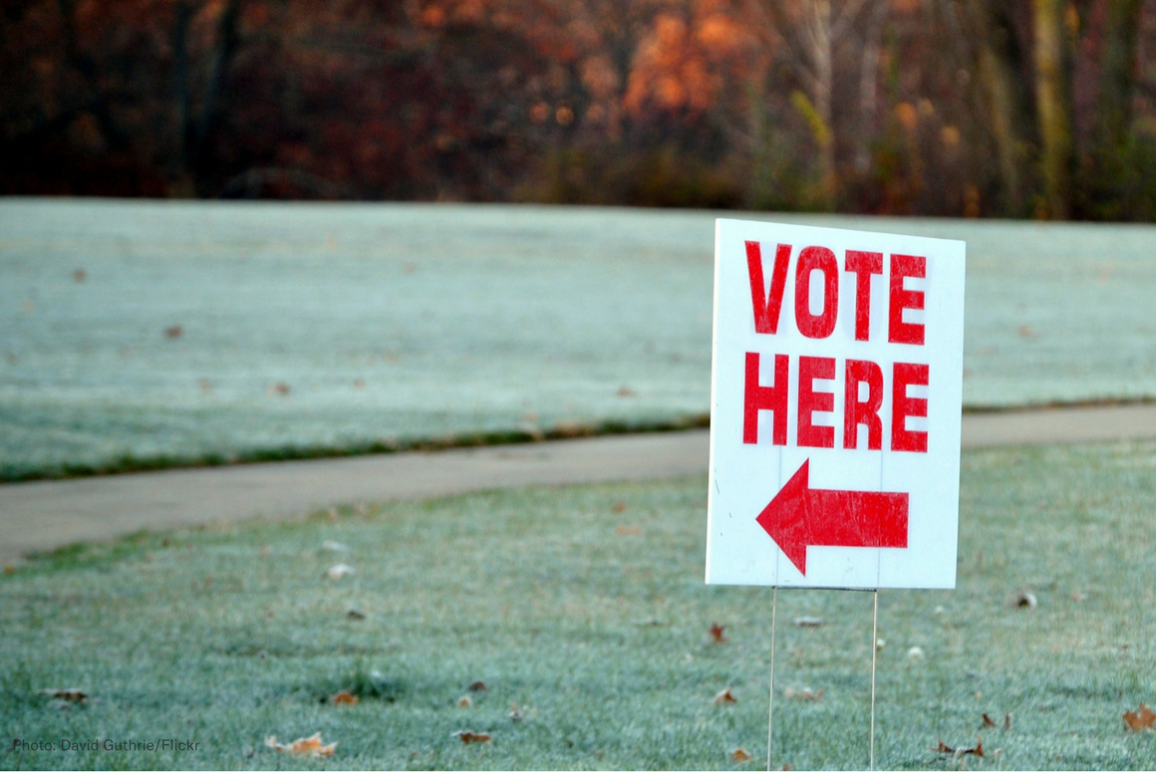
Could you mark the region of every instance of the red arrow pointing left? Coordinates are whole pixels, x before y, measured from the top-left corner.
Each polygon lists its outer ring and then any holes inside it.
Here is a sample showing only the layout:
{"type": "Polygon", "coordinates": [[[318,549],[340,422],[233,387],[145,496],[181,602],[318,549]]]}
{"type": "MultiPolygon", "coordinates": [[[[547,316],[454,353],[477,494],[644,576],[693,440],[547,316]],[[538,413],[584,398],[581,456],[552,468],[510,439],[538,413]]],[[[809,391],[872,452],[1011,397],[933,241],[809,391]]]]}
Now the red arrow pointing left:
{"type": "Polygon", "coordinates": [[[808,546],[876,547],[907,548],[909,494],[834,490],[818,490],[809,488],[809,458],[790,479],[758,517],[757,521],[805,577],[806,573],[806,554],[808,546]]]}

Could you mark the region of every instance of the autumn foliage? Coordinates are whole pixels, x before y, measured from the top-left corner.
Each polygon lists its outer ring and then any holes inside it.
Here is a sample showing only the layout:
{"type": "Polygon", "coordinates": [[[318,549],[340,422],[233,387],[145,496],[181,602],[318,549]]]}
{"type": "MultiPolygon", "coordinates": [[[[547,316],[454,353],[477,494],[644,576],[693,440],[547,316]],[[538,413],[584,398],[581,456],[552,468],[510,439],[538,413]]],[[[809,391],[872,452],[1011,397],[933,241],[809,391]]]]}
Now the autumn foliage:
{"type": "Polygon", "coordinates": [[[0,193],[236,198],[505,201],[844,210],[904,214],[1151,218],[1156,204],[1156,97],[1140,65],[1153,55],[1154,25],[1140,0],[1081,0],[1075,3],[977,0],[351,0],[332,3],[275,0],[14,0],[4,5],[0,55],[0,193]]]}

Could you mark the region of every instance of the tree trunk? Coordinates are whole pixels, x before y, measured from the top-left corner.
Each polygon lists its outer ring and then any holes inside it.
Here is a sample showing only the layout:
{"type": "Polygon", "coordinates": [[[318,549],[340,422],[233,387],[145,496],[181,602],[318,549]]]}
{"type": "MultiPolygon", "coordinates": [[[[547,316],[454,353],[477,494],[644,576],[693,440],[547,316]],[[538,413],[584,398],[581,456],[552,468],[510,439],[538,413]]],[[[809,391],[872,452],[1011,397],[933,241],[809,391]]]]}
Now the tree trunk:
{"type": "Polygon", "coordinates": [[[1037,113],[1041,144],[1040,161],[1047,215],[1053,219],[1065,219],[1070,215],[1072,191],[1073,139],[1070,93],[1070,74],[1064,25],[1065,4],[1060,0],[1034,0],[1034,27],[1037,113]]]}
{"type": "Polygon", "coordinates": [[[877,95],[878,72],[881,53],[881,40],[883,25],[889,5],[881,2],[874,7],[869,15],[860,65],[859,103],[860,113],[860,123],[856,150],[855,165],[856,172],[860,175],[866,175],[870,168],[871,160],[869,141],[876,135],[877,95]]]}
{"type": "Polygon", "coordinates": [[[1136,56],[1136,36],[1139,25],[1142,0],[1108,0],[1107,14],[1101,63],[1100,97],[1097,115],[1100,139],[1115,150],[1125,143],[1129,134],[1132,115],[1132,102],[1136,56]]]}
{"type": "Polygon", "coordinates": [[[833,58],[831,28],[831,0],[811,0],[812,17],[810,27],[812,59],[814,65],[813,102],[818,117],[826,130],[824,137],[819,141],[820,165],[823,192],[828,207],[833,207],[837,202],[838,180],[835,162],[835,145],[832,121],[833,75],[833,58]]]}
{"type": "Polygon", "coordinates": [[[205,197],[213,192],[210,188],[211,166],[208,149],[224,117],[223,94],[230,67],[240,45],[240,16],[243,0],[227,0],[218,21],[214,54],[198,120],[190,163],[195,175],[198,193],[205,197]]]}
{"type": "Polygon", "coordinates": [[[175,179],[170,188],[171,195],[186,197],[195,193],[193,165],[196,149],[196,127],[193,115],[188,56],[188,35],[195,9],[190,0],[180,0],[174,9],[173,30],[171,42],[173,53],[171,77],[173,120],[173,172],[175,179]]]}
{"type": "Polygon", "coordinates": [[[1023,55],[1004,4],[998,0],[972,0],[968,7],[968,25],[972,31],[971,37],[975,41],[974,66],[986,116],[986,124],[996,152],[1004,211],[1017,216],[1024,211],[1025,189],[1024,166],[1027,141],[1022,131],[1032,124],[1030,104],[1022,85],[1023,55]]]}
{"type": "Polygon", "coordinates": [[[87,110],[95,119],[103,137],[110,149],[116,152],[126,152],[130,145],[129,139],[114,120],[107,95],[101,84],[95,60],[89,55],[82,52],[76,27],[76,9],[74,0],[58,0],[58,10],[61,16],[63,42],[66,59],[69,65],[81,75],[88,91],[87,110]]]}
{"type": "Polygon", "coordinates": [[[1089,175],[1086,187],[1090,194],[1093,210],[1087,214],[1117,218],[1125,215],[1121,200],[1126,196],[1125,179],[1128,175],[1127,147],[1131,138],[1132,104],[1137,52],[1136,38],[1140,20],[1142,0],[1108,0],[1107,4],[1100,72],[1099,95],[1092,135],[1091,168],[1085,170],[1089,175]]]}

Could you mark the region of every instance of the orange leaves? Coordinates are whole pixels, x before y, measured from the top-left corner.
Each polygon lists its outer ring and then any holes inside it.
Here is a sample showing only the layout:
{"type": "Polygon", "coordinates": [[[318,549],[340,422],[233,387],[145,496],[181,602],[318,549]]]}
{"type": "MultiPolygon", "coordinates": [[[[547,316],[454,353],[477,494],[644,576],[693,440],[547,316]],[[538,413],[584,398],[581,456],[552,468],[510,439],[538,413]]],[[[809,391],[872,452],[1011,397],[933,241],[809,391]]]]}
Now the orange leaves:
{"type": "Polygon", "coordinates": [[[325,745],[322,740],[320,732],[306,738],[300,738],[288,744],[280,744],[275,735],[270,736],[265,739],[265,745],[280,753],[287,753],[291,755],[301,755],[315,757],[329,757],[333,755],[337,742],[325,745]]]}
{"type": "Polygon", "coordinates": [[[639,46],[627,85],[624,105],[630,112],[641,113],[651,106],[666,110],[704,111],[713,107],[723,94],[727,80],[741,80],[741,71],[752,66],[751,50],[756,50],[753,36],[738,20],[713,8],[701,7],[693,10],[689,18],[670,12],[658,14],[639,46]]]}
{"type": "Polygon", "coordinates": [[[330,697],[330,702],[335,705],[355,705],[359,702],[359,698],[347,690],[343,690],[338,692],[330,697]]]}
{"type": "Polygon", "coordinates": [[[919,119],[918,112],[914,105],[908,102],[902,102],[895,106],[893,113],[896,120],[904,130],[912,134],[917,128],[919,119]]]}
{"type": "Polygon", "coordinates": [[[483,732],[474,732],[470,730],[462,730],[452,735],[457,737],[464,744],[487,743],[491,741],[491,734],[483,732]]]}
{"type": "Polygon", "coordinates": [[[751,761],[753,757],[748,751],[740,747],[736,749],[730,754],[733,762],[738,763],[745,763],[751,761]]]}
{"type": "Polygon", "coordinates": [[[700,20],[695,31],[695,38],[705,51],[712,54],[727,55],[735,52],[742,44],[747,34],[734,19],[723,13],[713,13],[700,20]]]}
{"type": "Polygon", "coordinates": [[[584,84],[590,91],[596,100],[603,100],[613,98],[618,90],[619,82],[619,76],[613,64],[607,56],[594,56],[584,59],[581,65],[581,78],[584,84]]]}
{"type": "Polygon", "coordinates": [[[1138,712],[1127,711],[1122,717],[1129,730],[1133,731],[1156,730],[1156,712],[1143,703],[1140,703],[1138,712]]]}
{"type": "Polygon", "coordinates": [[[737,699],[730,688],[728,687],[715,695],[711,701],[714,705],[719,706],[733,704],[737,703],[737,699]]]}

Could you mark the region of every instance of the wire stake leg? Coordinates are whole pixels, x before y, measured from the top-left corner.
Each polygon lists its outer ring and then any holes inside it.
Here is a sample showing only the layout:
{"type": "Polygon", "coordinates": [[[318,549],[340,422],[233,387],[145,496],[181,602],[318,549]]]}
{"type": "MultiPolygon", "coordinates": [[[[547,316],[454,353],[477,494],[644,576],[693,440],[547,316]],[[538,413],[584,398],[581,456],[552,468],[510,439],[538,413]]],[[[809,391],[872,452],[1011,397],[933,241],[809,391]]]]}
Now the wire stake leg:
{"type": "Polygon", "coordinates": [[[775,653],[775,637],[777,602],[777,586],[773,588],[772,603],[772,618],[770,664],[769,716],[768,721],[767,766],[768,772],[772,771],[773,721],[773,707],[775,684],[775,669],[774,665],[775,653]]]}
{"type": "Polygon", "coordinates": [[[878,590],[877,587],[874,591],[874,603],[872,649],[871,695],[870,710],[869,770],[874,770],[875,718],[876,674],[876,660],[878,649],[877,629],[878,625],[878,590]]]}

